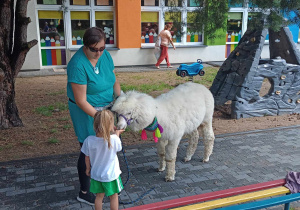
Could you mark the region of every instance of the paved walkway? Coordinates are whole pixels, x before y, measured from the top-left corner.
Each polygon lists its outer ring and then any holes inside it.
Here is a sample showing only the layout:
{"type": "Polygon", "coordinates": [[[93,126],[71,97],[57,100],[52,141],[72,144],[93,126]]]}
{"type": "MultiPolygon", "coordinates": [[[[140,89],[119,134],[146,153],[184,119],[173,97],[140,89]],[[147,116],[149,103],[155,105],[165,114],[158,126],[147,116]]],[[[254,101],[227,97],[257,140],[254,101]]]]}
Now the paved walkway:
{"type": "MultiPolygon", "coordinates": [[[[135,204],[120,205],[120,209],[128,207],[184,197],[214,191],[284,178],[288,171],[300,171],[300,126],[288,127],[233,134],[220,135],[216,136],[214,151],[209,163],[202,163],[203,144],[200,140],[196,153],[191,161],[187,163],[182,162],[187,144],[185,140],[179,145],[176,166],[176,180],[172,182],[164,182],[164,172],[157,172],[158,159],[154,142],[145,145],[131,146],[125,148],[130,170],[130,179],[119,197],[122,202],[131,202],[151,188],[156,188],[135,204]]],[[[73,209],[94,209],[89,206],[78,202],[75,198],[79,190],[76,163],[78,154],[66,154],[68,155],[53,156],[0,163],[0,209],[73,209]]],[[[119,156],[123,181],[127,180],[127,169],[121,152],[119,156]]],[[[105,199],[104,209],[109,209],[109,200],[105,199]]],[[[299,206],[298,202],[291,206],[299,206]]]]}

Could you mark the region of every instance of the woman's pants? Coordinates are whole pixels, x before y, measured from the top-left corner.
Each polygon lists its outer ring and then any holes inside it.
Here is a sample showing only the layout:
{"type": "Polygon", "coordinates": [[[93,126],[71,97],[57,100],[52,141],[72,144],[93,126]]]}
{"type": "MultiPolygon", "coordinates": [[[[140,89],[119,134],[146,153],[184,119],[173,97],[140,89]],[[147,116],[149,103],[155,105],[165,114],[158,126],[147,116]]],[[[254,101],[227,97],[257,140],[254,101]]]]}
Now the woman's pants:
{"type": "MultiPolygon", "coordinates": [[[[80,185],[80,189],[83,191],[89,191],[90,185],[90,177],[86,175],[86,169],[85,158],[85,154],[81,152],[80,153],[78,160],[77,167],[79,178],[80,185]]],[[[82,147],[82,145],[84,144],[80,143],[80,147],[82,147]]]]}
{"type": "Polygon", "coordinates": [[[168,68],[170,66],[168,52],[168,47],[161,45],[160,46],[161,50],[161,54],[156,64],[156,66],[159,66],[164,59],[166,60],[168,68]]]}

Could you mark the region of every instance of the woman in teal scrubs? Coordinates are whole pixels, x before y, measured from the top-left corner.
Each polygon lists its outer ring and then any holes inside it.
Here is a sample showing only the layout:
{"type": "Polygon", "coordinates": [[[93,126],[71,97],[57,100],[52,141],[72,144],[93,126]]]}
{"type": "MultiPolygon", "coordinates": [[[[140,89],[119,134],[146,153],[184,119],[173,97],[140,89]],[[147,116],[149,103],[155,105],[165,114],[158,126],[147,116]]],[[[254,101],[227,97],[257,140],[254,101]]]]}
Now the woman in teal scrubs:
{"type": "MultiPolygon", "coordinates": [[[[75,132],[81,147],[86,138],[90,135],[95,135],[93,127],[93,118],[97,110],[99,110],[111,107],[114,97],[120,96],[120,85],[115,75],[114,68],[114,64],[110,54],[105,48],[105,34],[102,29],[94,27],[87,29],[83,37],[83,46],[74,55],[68,64],[67,69],[68,80],[67,87],[67,95],[69,99],[68,105],[75,132]]],[[[77,166],[80,184],[80,191],[77,200],[94,206],[95,195],[89,192],[90,178],[85,173],[86,168],[85,161],[85,155],[80,153],[77,166]]]]}

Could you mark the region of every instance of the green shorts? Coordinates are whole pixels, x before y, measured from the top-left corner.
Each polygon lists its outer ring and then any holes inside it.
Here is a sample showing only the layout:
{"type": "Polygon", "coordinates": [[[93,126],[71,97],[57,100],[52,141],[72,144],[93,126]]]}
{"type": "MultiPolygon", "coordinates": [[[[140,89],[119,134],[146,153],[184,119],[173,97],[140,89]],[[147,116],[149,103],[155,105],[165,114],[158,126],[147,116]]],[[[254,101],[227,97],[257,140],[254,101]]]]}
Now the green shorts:
{"type": "Polygon", "coordinates": [[[119,193],[124,188],[121,179],[120,175],[117,179],[110,182],[103,182],[97,181],[93,179],[91,179],[90,188],[90,192],[95,193],[105,193],[106,196],[110,196],[116,193],[119,193]]]}

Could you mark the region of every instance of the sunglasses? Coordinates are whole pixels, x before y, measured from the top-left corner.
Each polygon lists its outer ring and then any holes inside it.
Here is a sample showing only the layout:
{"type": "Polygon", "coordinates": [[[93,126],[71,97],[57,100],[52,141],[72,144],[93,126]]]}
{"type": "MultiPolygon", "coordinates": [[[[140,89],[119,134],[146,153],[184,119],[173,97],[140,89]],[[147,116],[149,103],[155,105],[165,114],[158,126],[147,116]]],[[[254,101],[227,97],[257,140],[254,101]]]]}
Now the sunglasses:
{"type": "Polygon", "coordinates": [[[101,52],[105,50],[105,46],[104,46],[99,49],[100,50],[90,47],[88,47],[90,51],[95,53],[96,52],[100,51],[101,52]]]}

